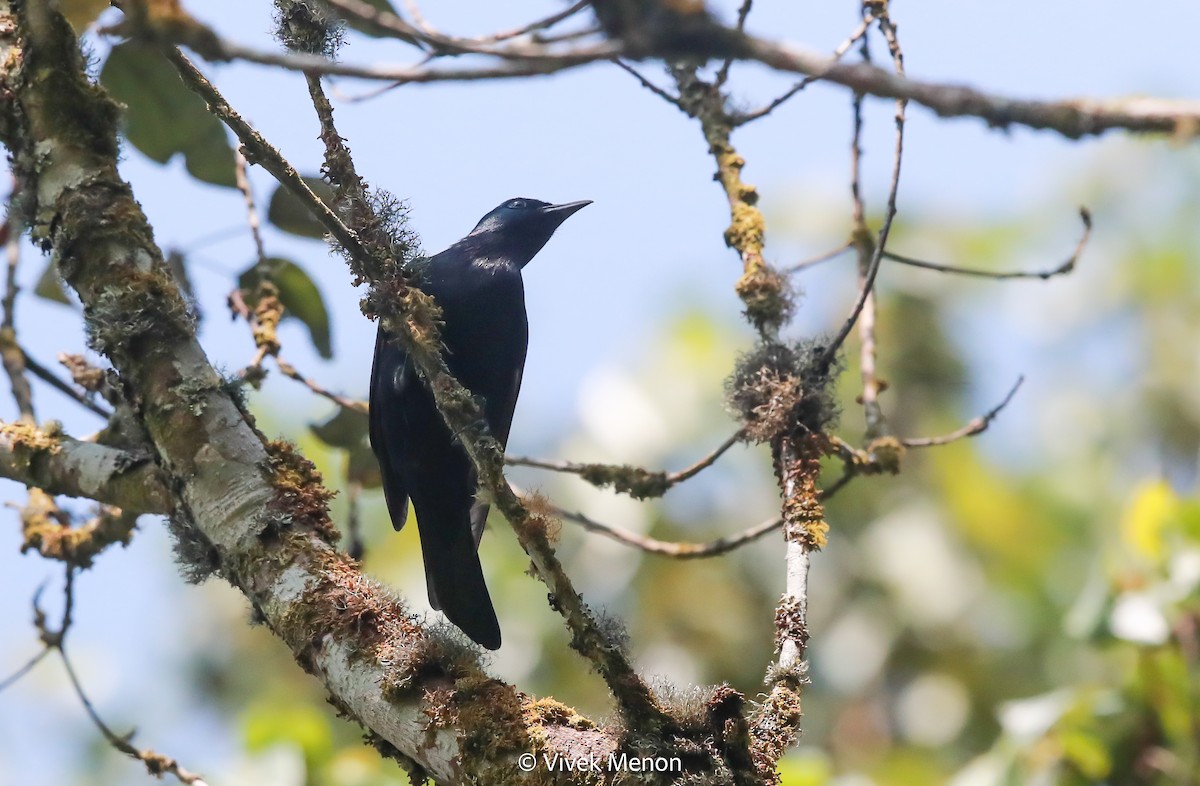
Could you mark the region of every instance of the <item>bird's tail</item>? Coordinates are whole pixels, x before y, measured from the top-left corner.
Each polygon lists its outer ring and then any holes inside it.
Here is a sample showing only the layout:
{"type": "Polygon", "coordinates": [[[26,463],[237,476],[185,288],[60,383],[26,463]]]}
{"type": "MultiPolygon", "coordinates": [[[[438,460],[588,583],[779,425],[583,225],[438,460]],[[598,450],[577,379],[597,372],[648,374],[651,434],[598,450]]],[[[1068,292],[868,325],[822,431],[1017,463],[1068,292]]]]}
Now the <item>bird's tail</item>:
{"type": "Polygon", "coordinates": [[[498,620],[485,582],[474,539],[469,528],[464,527],[447,542],[432,543],[436,534],[426,534],[428,528],[421,528],[418,520],[430,603],[434,608],[442,611],[450,621],[475,642],[490,650],[498,649],[502,641],[498,620]]]}

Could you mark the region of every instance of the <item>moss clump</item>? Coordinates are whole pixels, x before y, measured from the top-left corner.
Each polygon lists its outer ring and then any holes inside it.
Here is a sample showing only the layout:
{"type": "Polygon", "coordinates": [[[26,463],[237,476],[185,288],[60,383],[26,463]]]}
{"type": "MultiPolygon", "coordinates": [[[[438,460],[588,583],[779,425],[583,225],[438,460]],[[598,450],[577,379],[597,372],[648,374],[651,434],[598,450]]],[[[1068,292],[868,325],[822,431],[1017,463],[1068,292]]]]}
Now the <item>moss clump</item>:
{"type": "Polygon", "coordinates": [[[752,735],[751,760],[765,786],[777,786],[781,783],[776,767],[779,760],[795,742],[800,729],[800,723],[803,717],[800,696],[794,686],[785,686],[781,683],[776,683],[764,704],[757,711],[752,722],[752,735]]]}
{"type": "MultiPolygon", "coordinates": [[[[269,567],[269,573],[280,574],[290,565],[305,565],[308,579],[301,597],[291,604],[281,620],[276,625],[277,632],[293,647],[298,663],[312,671],[314,658],[327,636],[354,647],[349,656],[389,666],[396,661],[396,653],[406,642],[422,635],[422,631],[402,603],[388,590],[362,574],[352,562],[339,553],[315,542],[310,533],[294,532],[286,536],[282,545],[271,550],[278,558],[278,564],[269,567]]],[[[264,571],[261,558],[255,558],[252,563],[241,566],[247,577],[264,571]]]]}
{"type": "Polygon", "coordinates": [[[472,644],[455,628],[447,623],[438,623],[417,634],[391,643],[387,658],[389,676],[382,687],[386,698],[395,699],[430,682],[447,681],[453,682],[478,672],[480,667],[479,648],[472,644]]]}
{"type": "Polygon", "coordinates": [[[330,58],[335,57],[344,40],[344,24],[330,14],[322,4],[297,0],[278,0],[276,4],[275,29],[276,38],[290,50],[310,54],[318,54],[330,58]]]}
{"type": "Polygon", "coordinates": [[[523,721],[526,726],[555,726],[566,727],[578,730],[588,730],[596,728],[596,724],[584,716],[580,715],[576,709],[550,698],[533,699],[526,698],[523,711],[523,721]]]}
{"type": "MultiPolygon", "coordinates": [[[[765,240],[765,221],[761,212],[754,205],[757,195],[753,188],[737,182],[735,196],[740,196],[743,192],[755,195],[753,200],[736,200],[731,209],[731,223],[724,233],[726,244],[742,253],[760,251],[765,240]]],[[[744,164],[744,160],[735,155],[731,159],[729,166],[739,170],[744,164]]]]}
{"type": "Polygon", "coordinates": [[[866,452],[872,460],[867,471],[876,470],[877,472],[895,475],[900,472],[902,460],[906,452],[906,448],[900,440],[893,436],[882,436],[871,441],[866,448],[866,452]]]}
{"type": "Polygon", "coordinates": [[[795,298],[788,279],[763,262],[747,271],[737,282],[736,291],[745,305],[744,314],[761,334],[777,330],[790,319],[794,311],[795,298]]]}
{"type": "Polygon", "coordinates": [[[791,596],[784,596],[775,612],[775,648],[778,653],[785,641],[793,641],[803,650],[807,645],[809,635],[805,622],[805,612],[798,599],[791,596]]]}
{"type": "Polygon", "coordinates": [[[152,271],[124,279],[120,286],[108,287],[101,291],[85,309],[89,347],[102,354],[124,353],[129,357],[158,351],[173,342],[164,340],[164,335],[190,336],[195,328],[195,317],[174,280],[164,268],[156,266],[152,271]]]}
{"type": "Polygon", "coordinates": [[[772,341],[759,344],[755,349],[739,358],[731,375],[726,381],[727,403],[730,409],[744,424],[747,437],[757,442],[771,442],[786,434],[818,434],[823,432],[836,420],[837,414],[833,386],[836,370],[821,362],[822,346],[806,343],[790,345],[772,341]]]}
{"type": "Polygon", "coordinates": [[[334,493],[324,486],[322,477],[313,463],[298,452],[292,444],[282,440],[276,440],[266,443],[269,460],[267,479],[277,493],[270,507],[271,520],[275,527],[312,532],[331,545],[337,542],[340,534],[330,519],[328,504],[334,493]]]}
{"type": "Polygon", "coordinates": [[[580,476],[586,481],[598,487],[610,486],[618,493],[624,493],[638,500],[661,497],[671,486],[667,473],[660,471],[650,471],[640,467],[625,465],[587,464],[583,467],[580,476]]]}
{"type": "Polygon", "coordinates": [[[17,463],[27,469],[35,457],[42,454],[53,455],[61,451],[61,444],[57,430],[44,430],[30,423],[20,421],[12,423],[0,423],[0,437],[7,441],[17,463]]]}
{"type": "MultiPolygon", "coordinates": [[[[527,514],[525,518],[525,528],[535,533],[535,537],[551,545],[557,544],[561,535],[561,522],[557,515],[557,511],[553,504],[543,495],[537,492],[527,492],[521,496],[521,502],[527,514]]],[[[487,494],[487,490],[482,488],[478,492],[481,496],[487,494]]]]}
{"type": "Polygon", "coordinates": [[[179,512],[175,512],[167,518],[167,527],[173,541],[173,550],[176,562],[185,580],[193,584],[201,584],[213,575],[220,575],[220,557],[214,545],[179,512]]]}
{"type": "Polygon", "coordinates": [[[461,739],[461,750],[465,771],[471,771],[477,765],[481,772],[507,755],[528,751],[533,743],[525,732],[523,698],[509,685],[478,672],[455,682],[452,697],[454,712],[460,726],[469,732],[461,739]]]}

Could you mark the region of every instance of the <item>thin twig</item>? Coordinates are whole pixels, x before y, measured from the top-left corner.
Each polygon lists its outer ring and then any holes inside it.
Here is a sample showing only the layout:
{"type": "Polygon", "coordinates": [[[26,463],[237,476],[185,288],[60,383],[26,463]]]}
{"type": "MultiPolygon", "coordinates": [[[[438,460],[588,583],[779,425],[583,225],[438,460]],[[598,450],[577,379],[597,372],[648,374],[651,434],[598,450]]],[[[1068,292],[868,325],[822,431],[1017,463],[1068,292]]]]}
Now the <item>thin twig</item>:
{"type": "MultiPolygon", "coordinates": [[[[866,438],[870,440],[882,435],[887,428],[878,398],[880,387],[876,373],[877,345],[875,332],[877,300],[874,291],[867,291],[858,325],[860,340],[860,375],[862,383],[861,403],[863,407],[866,426],[866,438]]],[[[866,287],[866,280],[872,260],[873,245],[866,219],[861,184],[863,97],[856,94],[853,104],[853,130],[851,146],[852,244],[857,253],[859,287],[866,287]]],[[[861,47],[863,59],[870,61],[869,40],[863,35],[861,47]]],[[[872,18],[864,8],[863,32],[872,18]]]]}
{"type": "MultiPolygon", "coordinates": [[[[724,86],[727,81],[734,58],[726,56],[718,72],[714,81],[714,85],[718,89],[724,86]]],[[[753,0],[742,0],[737,15],[736,30],[740,32],[744,31],[747,19],[752,7],[753,0]]]]}
{"type": "Polygon", "coordinates": [[[590,0],[580,0],[559,12],[512,30],[496,33],[486,36],[477,37],[470,40],[480,43],[489,43],[507,40],[550,28],[582,11],[590,5],[590,0]]]}
{"type": "Polygon", "coordinates": [[[112,416],[112,412],[100,405],[86,394],[55,375],[49,368],[44,366],[26,352],[22,352],[25,366],[29,372],[49,385],[78,403],[86,409],[107,420],[112,416]]]}
{"type": "Polygon", "coordinates": [[[744,427],[732,434],[714,450],[687,468],[670,474],[667,477],[669,484],[674,485],[686,481],[711,465],[735,444],[743,438],[745,432],[744,427]]]}
{"type": "Polygon", "coordinates": [[[301,200],[312,214],[349,253],[362,257],[369,255],[356,233],[349,228],[325,202],[315,195],[295,168],[230,106],[216,89],[179,50],[167,50],[167,56],[175,66],[185,84],[208,101],[209,110],[227,125],[249,149],[254,155],[255,163],[263,167],[281,184],[301,200]]]}
{"type": "Polygon", "coordinates": [[[305,385],[314,393],[327,399],[345,408],[364,414],[368,414],[368,407],[367,402],[334,393],[324,388],[314,381],[298,372],[291,364],[276,357],[276,364],[282,374],[305,385]]]}
{"type": "Polygon", "coordinates": [[[955,441],[978,434],[986,430],[992,422],[1011,401],[1025,380],[1023,374],[1017,380],[1001,402],[985,413],[973,419],[959,429],[941,436],[920,438],[907,438],[900,440],[904,446],[915,448],[928,447],[948,444],[955,441]]]}
{"type": "MultiPolygon", "coordinates": [[[[580,512],[570,511],[554,505],[552,510],[562,518],[579,524],[587,531],[597,533],[616,541],[656,555],[682,560],[707,558],[726,554],[783,527],[783,518],[777,517],[735,534],[721,537],[707,542],[682,542],[666,541],[642,535],[597,521],[580,512]]],[[[830,499],[854,477],[855,473],[848,471],[821,493],[822,502],[830,499]]]]}
{"type": "Polygon", "coordinates": [[[247,171],[248,164],[240,148],[236,151],[235,166],[235,178],[237,187],[243,195],[247,212],[247,222],[250,229],[255,248],[258,264],[265,264],[267,258],[261,232],[261,224],[247,171]]]}
{"type": "MultiPolygon", "coordinates": [[[[901,98],[896,101],[896,137],[892,173],[884,218],[877,237],[874,242],[873,254],[865,274],[861,276],[860,294],[853,309],[835,337],[826,347],[821,357],[821,366],[830,364],[853,328],[872,293],[892,224],[897,212],[896,204],[903,156],[904,130],[907,99],[901,98]]],[[[898,76],[902,78],[904,74],[903,57],[898,44],[894,40],[894,31],[885,13],[879,16],[880,26],[893,31],[889,38],[889,46],[892,50],[894,67],[898,76]]]]}
{"type": "Polygon", "coordinates": [[[204,786],[205,782],[201,776],[186,769],[174,759],[150,750],[136,747],[130,742],[133,732],[124,736],[118,735],[103,721],[84,691],[81,683],[63,647],[59,645],[58,649],[66,672],[76,694],[87,714],[102,735],[113,748],[135,760],[142,762],[150,774],[160,778],[164,774],[171,774],[181,782],[190,786],[204,786]]]}
{"type": "MultiPolygon", "coordinates": [[[[735,126],[743,125],[765,117],[804,89],[810,84],[820,79],[821,75],[809,75],[800,80],[787,91],[759,109],[748,112],[735,114],[732,119],[735,126]]],[[[865,37],[875,17],[867,13],[860,24],[834,51],[832,57],[833,61],[839,61],[854,44],[865,37]]]]}
{"type": "Polygon", "coordinates": [[[650,91],[665,101],[685,111],[681,103],[681,99],[655,84],[644,76],[636,69],[629,65],[619,58],[613,58],[612,62],[625,71],[630,74],[646,89],[650,91]]]}
{"type": "MultiPolygon", "coordinates": [[[[34,595],[34,623],[38,630],[40,639],[45,646],[41,653],[22,669],[21,673],[25,673],[51,651],[57,651],[76,695],[90,719],[108,743],[118,751],[142,763],[150,774],[160,778],[164,774],[170,774],[189,786],[207,786],[201,776],[186,769],[175,760],[160,754],[133,746],[131,742],[133,732],[123,736],[115,733],[103,720],[88,697],[65,649],[65,638],[73,624],[74,590],[75,575],[78,569],[75,565],[67,564],[64,588],[63,614],[57,629],[51,629],[46,622],[46,616],[39,606],[40,588],[34,595]]],[[[7,686],[13,678],[0,685],[0,690],[7,686]]]]}
{"type": "Polygon", "coordinates": [[[552,509],[561,518],[580,524],[585,530],[603,535],[613,540],[639,549],[646,552],[676,559],[696,559],[718,556],[732,551],[782,527],[784,519],[776,517],[734,535],[726,536],[705,542],[679,542],[665,541],[641,535],[594,520],[582,513],[565,510],[556,506],[552,509]]]}
{"type": "Polygon", "coordinates": [[[676,485],[688,480],[717,461],[720,457],[743,437],[745,429],[739,429],[712,451],[685,469],[669,473],[625,465],[553,461],[517,456],[507,456],[506,461],[509,465],[524,466],[578,475],[588,482],[598,487],[611,486],[619,493],[628,493],[639,499],[658,497],[676,485]]]}
{"type": "Polygon", "coordinates": [[[22,228],[13,206],[19,187],[14,176],[5,223],[6,284],[2,302],[3,315],[0,321],[0,360],[10,381],[12,393],[22,420],[31,423],[35,422],[32,391],[26,372],[23,352],[18,344],[15,323],[16,300],[20,290],[17,280],[17,273],[20,261],[20,240],[22,228]]]}
{"type": "Polygon", "coordinates": [[[51,647],[44,647],[28,661],[9,676],[0,682],[0,693],[17,682],[22,678],[41,662],[51,651],[51,647]]]}
{"type": "MultiPolygon", "coordinates": [[[[960,85],[920,81],[864,63],[846,64],[832,57],[779,42],[747,35],[712,22],[710,35],[693,38],[694,56],[756,61],[772,69],[809,76],[847,87],[857,93],[920,103],[943,117],[974,116],[999,129],[1014,125],[1053,130],[1071,139],[1115,129],[1172,134],[1188,139],[1200,128],[1200,101],[1149,98],[1026,100],[993,94],[960,85]]],[[[417,66],[357,66],[335,62],[315,54],[263,52],[224,40],[207,30],[197,51],[210,60],[240,59],[307,73],[348,76],[406,83],[512,78],[553,73],[626,55],[620,43],[606,41],[559,52],[534,45],[490,47],[465,39],[436,40],[435,44],[453,51],[486,55],[501,59],[500,65],[446,70],[417,66]]],[[[327,0],[340,8],[351,3],[369,7],[363,0],[327,0]]],[[[429,39],[428,35],[407,25],[406,36],[429,39]]],[[[155,30],[159,36],[170,36],[172,30],[155,30]]]]}
{"type": "Polygon", "coordinates": [[[849,241],[832,250],[801,261],[781,270],[784,275],[789,275],[815,266],[837,258],[852,248],[854,243],[849,241]]]}
{"type": "Polygon", "coordinates": [[[241,60],[308,74],[350,77],[406,83],[420,83],[440,81],[470,81],[551,74],[572,67],[610,59],[623,54],[621,46],[605,41],[558,52],[532,51],[527,47],[508,47],[503,50],[475,52],[481,48],[467,43],[453,48],[473,53],[492,55],[500,59],[500,64],[484,68],[443,70],[416,66],[358,65],[330,60],[322,56],[298,52],[276,52],[259,50],[230,41],[221,41],[217,52],[198,52],[202,55],[217,55],[205,59],[241,60]]]}
{"type": "Polygon", "coordinates": [[[1045,280],[1072,272],[1090,239],[1092,228],[1092,220],[1090,212],[1086,207],[1080,207],[1080,216],[1084,226],[1084,231],[1071,255],[1063,262],[1054,268],[1037,271],[988,271],[930,262],[886,251],[884,253],[885,258],[906,265],[940,272],[999,280],[1034,279],[1045,280]]]}

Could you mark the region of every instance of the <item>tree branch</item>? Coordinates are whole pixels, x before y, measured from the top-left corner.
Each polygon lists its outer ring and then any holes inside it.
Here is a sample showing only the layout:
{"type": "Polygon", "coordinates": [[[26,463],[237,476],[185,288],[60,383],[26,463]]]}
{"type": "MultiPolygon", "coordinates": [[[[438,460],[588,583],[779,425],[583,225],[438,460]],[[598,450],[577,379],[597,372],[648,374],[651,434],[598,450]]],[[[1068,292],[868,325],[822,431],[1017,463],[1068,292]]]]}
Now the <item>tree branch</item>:
{"type": "Polygon", "coordinates": [[[899,441],[906,447],[912,447],[916,448],[943,445],[978,434],[986,430],[999,414],[1005,409],[1015,396],[1024,381],[1023,374],[1016,381],[1001,402],[983,414],[973,419],[959,429],[944,435],[934,437],[912,438],[906,438],[899,441]]]}
{"type": "MultiPolygon", "coordinates": [[[[1018,125],[1053,131],[1072,139],[1118,129],[1190,138],[1200,132],[1200,101],[1134,97],[1101,99],[1079,98],[1051,101],[1020,99],[953,84],[917,80],[864,63],[849,63],[787,43],[750,36],[735,28],[723,27],[704,12],[686,14],[690,36],[670,26],[680,15],[666,11],[647,28],[610,30],[633,38],[635,43],[606,41],[558,51],[535,43],[496,48],[498,37],[458,38],[423,31],[386,12],[372,9],[362,0],[331,0],[346,16],[371,21],[375,28],[405,40],[419,40],[445,53],[493,56],[499,63],[476,68],[439,69],[421,65],[398,67],[343,64],[315,54],[264,52],[226,41],[195,20],[161,29],[118,27],[117,32],[185,44],[205,58],[218,61],[238,59],[313,74],[345,76],[405,83],[511,78],[549,74],[616,57],[635,59],[658,57],[669,62],[728,58],[758,62],[774,69],[841,85],[858,94],[921,104],[943,117],[978,117],[997,129],[1018,125]]],[[[614,3],[591,0],[592,7],[607,10],[614,3]]]]}
{"type": "Polygon", "coordinates": [[[85,498],[116,506],[133,513],[167,513],[173,507],[165,476],[148,455],[139,455],[99,444],[75,440],[60,434],[47,432],[27,424],[0,424],[0,476],[42,489],[50,494],[85,498]]]}
{"type": "Polygon", "coordinates": [[[940,272],[999,280],[1031,279],[1035,278],[1045,280],[1072,272],[1090,239],[1092,228],[1092,220],[1090,212],[1086,207],[1080,207],[1080,217],[1084,226],[1084,231],[1071,255],[1056,267],[1039,271],[988,271],[930,262],[886,251],[884,253],[885,258],[906,265],[940,272]]]}
{"type": "Polygon", "coordinates": [[[647,470],[637,466],[557,461],[550,461],[518,456],[506,456],[506,464],[525,466],[578,475],[584,480],[597,487],[611,486],[616,493],[625,493],[636,499],[660,497],[677,484],[688,480],[716,462],[725,452],[744,437],[744,429],[739,429],[715,449],[685,469],[671,473],[647,470]]]}
{"type": "MultiPolygon", "coordinates": [[[[564,519],[580,524],[585,530],[603,535],[623,544],[635,547],[649,553],[682,560],[706,558],[726,554],[781,528],[784,522],[782,518],[778,517],[746,529],[738,533],[699,543],[665,541],[645,536],[617,527],[597,521],[581,513],[553,506],[555,513],[564,519]]],[[[845,473],[839,480],[821,491],[822,502],[829,500],[853,477],[855,473],[845,473]]]]}

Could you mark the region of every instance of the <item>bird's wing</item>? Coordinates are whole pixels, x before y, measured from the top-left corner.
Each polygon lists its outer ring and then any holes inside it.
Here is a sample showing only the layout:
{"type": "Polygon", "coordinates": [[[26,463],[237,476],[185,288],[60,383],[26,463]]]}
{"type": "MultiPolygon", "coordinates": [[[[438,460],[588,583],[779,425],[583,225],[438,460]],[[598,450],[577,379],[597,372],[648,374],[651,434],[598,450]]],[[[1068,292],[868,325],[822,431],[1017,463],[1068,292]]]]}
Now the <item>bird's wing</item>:
{"type": "Polygon", "coordinates": [[[399,467],[392,462],[390,454],[399,453],[401,435],[398,428],[388,428],[388,423],[404,416],[402,403],[403,387],[407,377],[409,360],[406,353],[392,342],[381,326],[377,336],[370,383],[369,406],[369,440],[380,467],[385,498],[394,529],[400,531],[407,520],[409,494],[399,467]]]}

